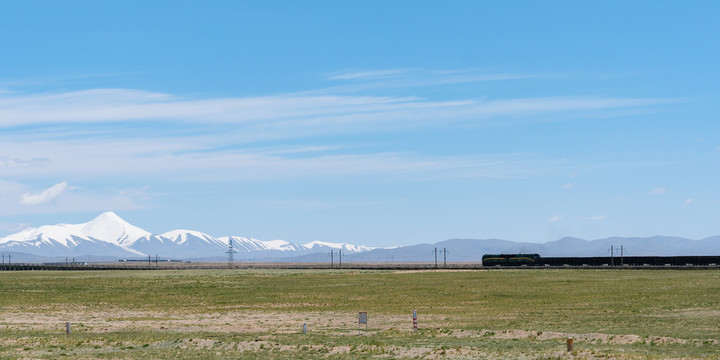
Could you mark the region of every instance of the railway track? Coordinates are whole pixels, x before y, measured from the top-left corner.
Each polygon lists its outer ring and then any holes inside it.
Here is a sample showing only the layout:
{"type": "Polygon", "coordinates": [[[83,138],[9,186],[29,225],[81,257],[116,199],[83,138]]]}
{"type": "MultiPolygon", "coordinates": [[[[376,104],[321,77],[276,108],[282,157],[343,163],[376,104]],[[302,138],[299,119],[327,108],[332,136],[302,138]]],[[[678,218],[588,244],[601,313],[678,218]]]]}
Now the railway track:
{"type": "Polygon", "coordinates": [[[384,270],[407,271],[438,270],[532,270],[555,269],[584,269],[607,270],[645,270],[654,269],[659,270],[663,269],[684,270],[718,270],[720,266],[713,264],[695,265],[691,264],[681,265],[617,265],[613,266],[607,265],[553,265],[531,266],[484,266],[475,263],[463,264],[449,264],[445,266],[435,266],[431,264],[416,264],[412,263],[392,264],[373,264],[351,263],[345,264],[341,267],[315,263],[237,263],[230,266],[225,263],[177,264],[126,265],[122,264],[103,263],[102,264],[0,264],[0,271],[77,271],[100,270],[181,270],[204,269],[275,269],[322,270],[335,269],[358,270],[384,270]]]}

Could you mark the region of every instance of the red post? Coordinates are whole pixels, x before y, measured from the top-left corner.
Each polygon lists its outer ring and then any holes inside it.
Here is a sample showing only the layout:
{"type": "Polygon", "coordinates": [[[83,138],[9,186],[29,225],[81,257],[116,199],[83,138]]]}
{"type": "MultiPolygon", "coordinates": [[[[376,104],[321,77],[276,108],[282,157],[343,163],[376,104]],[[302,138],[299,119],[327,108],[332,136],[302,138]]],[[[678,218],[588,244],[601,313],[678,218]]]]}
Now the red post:
{"type": "Polygon", "coordinates": [[[416,310],[413,310],[413,332],[417,332],[417,314],[416,310]]]}

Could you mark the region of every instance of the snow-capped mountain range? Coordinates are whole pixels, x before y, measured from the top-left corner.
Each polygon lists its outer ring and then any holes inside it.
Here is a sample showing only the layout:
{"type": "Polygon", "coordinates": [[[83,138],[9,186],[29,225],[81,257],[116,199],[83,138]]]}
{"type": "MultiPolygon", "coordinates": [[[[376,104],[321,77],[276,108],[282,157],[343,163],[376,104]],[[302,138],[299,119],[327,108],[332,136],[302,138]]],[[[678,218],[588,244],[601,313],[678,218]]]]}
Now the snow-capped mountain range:
{"type": "Polygon", "coordinates": [[[236,236],[215,237],[197,231],[187,230],[175,230],[161,234],[152,234],[127,222],[112,212],[105,212],[89,222],[81,224],[66,224],[50,225],[27,229],[0,239],[0,251],[54,258],[65,257],[143,258],[149,256],[153,257],[158,256],[165,259],[206,259],[227,257],[230,239],[236,252],[235,257],[239,259],[280,258],[327,252],[331,250],[342,250],[345,254],[356,253],[372,250],[372,247],[340,243],[313,242],[306,244],[297,244],[281,240],[263,241],[251,238],[236,236]]]}
{"type": "Polygon", "coordinates": [[[341,243],[332,243],[316,241],[305,244],[299,244],[281,240],[263,241],[247,237],[233,236],[215,237],[197,231],[187,230],[176,230],[160,234],[153,234],[130,224],[112,212],[107,212],[84,224],[63,224],[30,228],[0,239],[0,253],[10,255],[17,262],[36,262],[57,261],[70,256],[83,261],[152,258],[194,260],[221,261],[227,259],[227,251],[232,240],[235,259],[242,261],[269,261],[330,262],[330,250],[342,250],[344,262],[433,262],[435,254],[441,253],[450,262],[479,262],[483,254],[504,253],[537,253],[543,256],[609,256],[609,247],[614,246],[616,253],[621,245],[626,256],[643,256],[720,255],[720,236],[694,240],[677,237],[659,236],[644,238],[629,238],[617,237],[593,240],[568,238],[542,243],[517,242],[495,239],[453,239],[431,244],[421,244],[398,247],[377,248],[341,243]]]}

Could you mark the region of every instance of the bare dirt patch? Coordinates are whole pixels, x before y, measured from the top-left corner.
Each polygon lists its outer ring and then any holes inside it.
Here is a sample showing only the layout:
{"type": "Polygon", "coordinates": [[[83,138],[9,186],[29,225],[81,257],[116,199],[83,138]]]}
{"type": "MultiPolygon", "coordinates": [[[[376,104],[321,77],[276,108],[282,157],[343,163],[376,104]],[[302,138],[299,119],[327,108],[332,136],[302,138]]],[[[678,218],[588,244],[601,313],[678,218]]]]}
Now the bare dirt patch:
{"type": "MultiPolygon", "coordinates": [[[[172,314],[160,312],[113,309],[102,311],[90,311],[86,309],[76,309],[71,311],[59,311],[38,313],[16,310],[5,310],[0,315],[0,326],[29,330],[65,331],[65,322],[71,322],[74,331],[98,332],[111,332],[142,329],[147,330],[187,332],[203,331],[245,333],[260,333],[264,332],[281,333],[297,333],[302,331],[303,323],[307,326],[308,332],[318,331],[343,333],[358,330],[357,313],[325,312],[289,312],[248,310],[218,313],[200,314],[172,314]]],[[[410,330],[411,319],[406,316],[378,315],[369,314],[368,327],[370,331],[401,329],[410,330]]]]}

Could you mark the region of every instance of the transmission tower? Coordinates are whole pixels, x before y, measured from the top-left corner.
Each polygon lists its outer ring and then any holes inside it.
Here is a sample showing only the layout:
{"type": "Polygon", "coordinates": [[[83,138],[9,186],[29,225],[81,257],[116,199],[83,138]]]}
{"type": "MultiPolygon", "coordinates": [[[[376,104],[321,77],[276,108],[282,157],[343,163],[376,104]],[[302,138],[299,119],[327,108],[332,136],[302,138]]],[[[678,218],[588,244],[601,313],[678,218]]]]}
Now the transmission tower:
{"type": "Polygon", "coordinates": [[[231,237],[229,237],[228,249],[226,252],[228,255],[228,267],[232,267],[232,266],[234,262],[234,254],[238,251],[233,248],[233,242],[231,237]]]}

